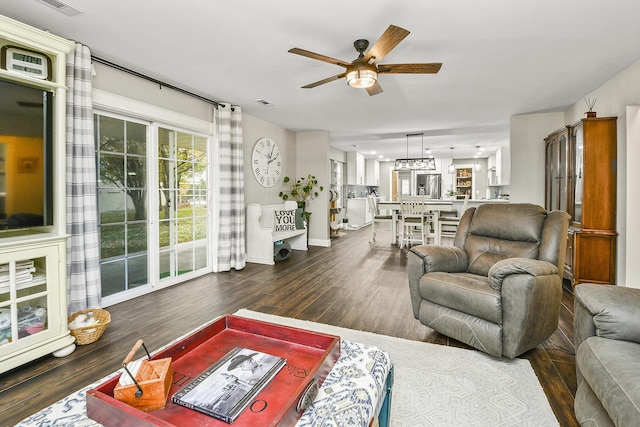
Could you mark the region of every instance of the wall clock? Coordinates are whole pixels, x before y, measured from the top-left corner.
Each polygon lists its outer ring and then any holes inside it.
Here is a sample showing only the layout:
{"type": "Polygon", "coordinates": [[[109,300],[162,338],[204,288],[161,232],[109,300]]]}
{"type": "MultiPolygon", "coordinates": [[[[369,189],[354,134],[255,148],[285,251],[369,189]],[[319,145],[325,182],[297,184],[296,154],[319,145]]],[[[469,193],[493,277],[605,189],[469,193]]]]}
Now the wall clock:
{"type": "Polygon", "coordinates": [[[253,149],[252,158],[252,170],[257,181],[264,187],[273,187],[279,180],[282,170],[282,160],[279,149],[275,141],[269,138],[261,138],[256,143],[253,149]]]}

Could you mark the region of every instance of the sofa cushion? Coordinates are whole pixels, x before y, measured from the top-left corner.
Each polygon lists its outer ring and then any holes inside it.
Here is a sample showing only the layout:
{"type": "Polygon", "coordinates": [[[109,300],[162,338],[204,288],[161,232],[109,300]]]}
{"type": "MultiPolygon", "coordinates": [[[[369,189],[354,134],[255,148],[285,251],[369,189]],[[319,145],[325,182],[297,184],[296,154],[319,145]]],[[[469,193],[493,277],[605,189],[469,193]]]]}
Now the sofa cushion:
{"type": "Polygon", "coordinates": [[[578,349],[576,356],[576,362],[584,378],[611,418],[616,426],[636,426],[640,417],[640,344],[624,341],[612,340],[594,336],[585,340],[578,349]]]}
{"type": "Polygon", "coordinates": [[[640,343],[640,293],[637,289],[611,285],[582,284],[575,289],[575,300],[588,310],[593,319],[596,334],[601,337],[640,343]]]}
{"type": "Polygon", "coordinates": [[[295,218],[296,211],[295,209],[291,210],[279,209],[274,211],[274,226],[273,230],[276,232],[291,231],[296,231],[296,216],[295,218]]]}
{"type": "Polygon", "coordinates": [[[433,303],[447,307],[457,311],[481,318],[496,324],[502,324],[501,293],[491,287],[488,277],[465,273],[456,273],[434,272],[425,274],[421,279],[419,287],[422,298],[433,303]]]}

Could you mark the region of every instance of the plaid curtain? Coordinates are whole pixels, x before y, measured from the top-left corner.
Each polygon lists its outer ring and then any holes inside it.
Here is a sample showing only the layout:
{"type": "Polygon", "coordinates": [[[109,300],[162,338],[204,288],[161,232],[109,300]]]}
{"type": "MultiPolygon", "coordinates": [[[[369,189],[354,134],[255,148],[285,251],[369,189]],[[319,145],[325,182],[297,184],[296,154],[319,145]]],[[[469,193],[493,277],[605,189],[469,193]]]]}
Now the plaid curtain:
{"type": "Polygon", "coordinates": [[[68,56],[66,67],[66,84],[68,89],[66,103],[66,230],[70,237],[67,243],[67,302],[69,314],[91,307],[99,307],[101,300],[101,292],[97,211],[95,149],[92,104],[92,69],[90,51],[85,45],[77,44],[75,53],[68,56]]]}
{"type": "Polygon", "coordinates": [[[218,231],[217,248],[217,259],[214,267],[214,271],[228,271],[232,268],[241,269],[245,267],[246,261],[245,238],[244,176],[243,142],[242,127],[242,114],[240,106],[221,105],[216,110],[219,140],[219,186],[220,208],[216,227],[218,231]]]}

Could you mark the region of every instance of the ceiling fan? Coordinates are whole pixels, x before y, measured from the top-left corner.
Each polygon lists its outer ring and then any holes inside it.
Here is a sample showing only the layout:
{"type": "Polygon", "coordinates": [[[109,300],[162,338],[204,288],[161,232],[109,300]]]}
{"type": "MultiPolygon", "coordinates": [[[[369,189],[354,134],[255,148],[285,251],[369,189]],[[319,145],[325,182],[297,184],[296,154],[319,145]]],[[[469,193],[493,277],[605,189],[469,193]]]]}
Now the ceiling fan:
{"type": "Polygon", "coordinates": [[[336,59],[299,48],[292,48],[287,52],[345,67],[345,72],[336,75],[304,86],[302,88],[312,88],[346,77],[347,82],[350,86],[358,88],[365,88],[370,96],[378,94],[383,91],[378,81],[378,74],[437,74],[443,64],[439,63],[405,64],[378,64],[382,59],[405,38],[411,33],[400,27],[391,24],[365,55],[364,53],[369,45],[369,40],[359,39],[354,42],[354,46],[359,55],[353,62],[348,62],[336,59]]]}

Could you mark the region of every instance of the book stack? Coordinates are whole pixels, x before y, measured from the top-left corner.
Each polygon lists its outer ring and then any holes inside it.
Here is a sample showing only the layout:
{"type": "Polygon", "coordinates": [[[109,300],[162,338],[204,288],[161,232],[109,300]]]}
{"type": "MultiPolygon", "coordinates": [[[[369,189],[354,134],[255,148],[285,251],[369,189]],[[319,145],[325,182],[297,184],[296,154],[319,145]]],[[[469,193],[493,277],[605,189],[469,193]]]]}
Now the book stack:
{"type": "MultiPolygon", "coordinates": [[[[27,260],[23,261],[16,261],[15,281],[15,285],[29,283],[33,281],[33,274],[36,270],[33,260],[27,260]]],[[[10,281],[10,277],[9,264],[2,264],[0,267],[0,286],[4,285],[8,285],[10,281]]]]}

